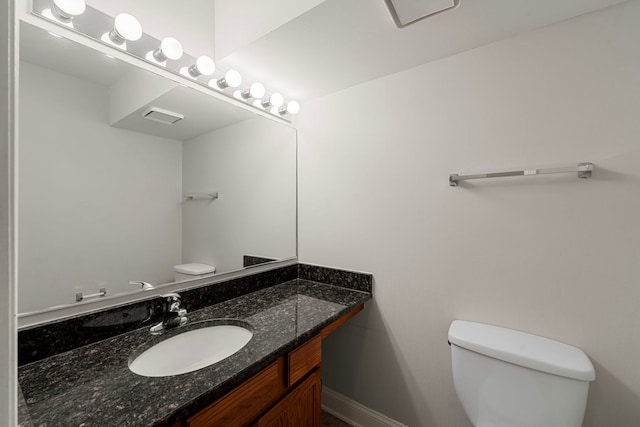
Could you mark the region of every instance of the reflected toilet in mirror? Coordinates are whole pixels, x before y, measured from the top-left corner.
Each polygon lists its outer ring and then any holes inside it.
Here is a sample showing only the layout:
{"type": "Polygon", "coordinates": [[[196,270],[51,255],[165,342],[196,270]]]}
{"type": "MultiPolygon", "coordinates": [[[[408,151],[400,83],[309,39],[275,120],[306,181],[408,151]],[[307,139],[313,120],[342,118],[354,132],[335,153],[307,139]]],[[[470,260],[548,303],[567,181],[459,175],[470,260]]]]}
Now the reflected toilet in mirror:
{"type": "Polygon", "coordinates": [[[188,263],[174,266],[174,271],[175,273],[174,278],[175,282],[190,280],[206,277],[213,275],[216,271],[215,267],[206,264],[196,263],[188,263]]]}

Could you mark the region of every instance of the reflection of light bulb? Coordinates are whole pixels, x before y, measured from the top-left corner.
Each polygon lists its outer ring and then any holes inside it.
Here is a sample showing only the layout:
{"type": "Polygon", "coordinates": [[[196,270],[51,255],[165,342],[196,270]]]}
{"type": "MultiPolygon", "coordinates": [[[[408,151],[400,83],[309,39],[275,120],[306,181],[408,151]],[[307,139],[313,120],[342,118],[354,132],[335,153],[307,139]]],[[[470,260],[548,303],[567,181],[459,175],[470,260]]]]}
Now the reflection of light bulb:
{"type": "Polygon", "coordinates": [[[215,63],[210,57],[206,56],[201,56],[197,58],[196,63],[189,67],[187,71],[192,78],[196,78],[201,75],[208,76],[212,75],[215,70],[215,63]]]}
{"type": "Polygon", "coordinates": [[[243,99],[247,100],[251,98],[258,99],[262,98],[265,94],[265,87],[260,83],[256,83],[258,82],[252,84],[250,88],[241,92],[240,95],[243,99]]]}
{"type": "Polygon", "coordinates": [[[284,99],[282,95],[278,93],[273,93],[270,97],[262,101],[262,105],[265,109],[271,107],[273,107],[278,108],[282,106],[284,102],[284,99]]]}
{"type": "Polygon", "coordinates": [[[228,87],[234,88],[240,85],[242,81],[242,78],[239,72],[235,70],[230,70],[225,73],[224,78],[209,83],[212,88],[214,83],[220,90],[222,90],[228,87]]]}
{"type": "Polygon", "coordinates": [[[63,25],[73,29],[74,27],[72,20],[63,18],[59,16],[54,16],[54,13],[53,13],[51,8],[46,8],[41,11],[42,16],[53,21],[55,21],[63,25]]]}
{"type": "Polygon", "coordinates": [[[142,35],[142,27],[139,21],[132,15],[126,13],[122,13],[117,15],[114,21],[114,26],[111,31],[102,35],[101,40],[121,48],[126,49],[126,41],[136,41],[140,39],[142,35]]]}
{"type": "Polygon", "coordinates": [[[86,4],[84,0],[52,0],[52,6],[51,11],[54,17],[59,20],[63,22],[68,22],[76,16],[80,15],[84,13],[86,9],[86,4]]]}
{"type": "Polygon", "coordinates": [[[183,54],[183,48],[181,44],[177,39],[170,37],[166,37],[161,41],[161,45],[156,49],[147,53],[145,57],[146,59],[157,63],[161,65],[166,66],[167,59],[176,60],[180,59],[183,54]]]}
{"type": "Polygon", "coordinates": [[[289,114],[290,114],[294,115],[298,113],[300,109],[300,104],[296,101],[292,100],[287,103],[286,106],[281,107],[278,111],[280,115],[289,114]]]}

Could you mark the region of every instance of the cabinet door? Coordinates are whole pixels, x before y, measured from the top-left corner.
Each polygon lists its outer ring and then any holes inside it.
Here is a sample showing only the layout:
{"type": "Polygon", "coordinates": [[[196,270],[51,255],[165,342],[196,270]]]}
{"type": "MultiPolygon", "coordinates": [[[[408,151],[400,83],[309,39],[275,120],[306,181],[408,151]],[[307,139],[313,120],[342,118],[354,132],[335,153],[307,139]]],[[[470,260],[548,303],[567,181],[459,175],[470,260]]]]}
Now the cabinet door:
{"type": "Polygon", "coordinates": [[[320,370],[316,369],[310,376],[294,389],[272,409],[259,419],[255,425],[257,427],[321,427],[321,379],[320,370]]]}
{"type": "Polygon", "coordinates": [[[195,415],[187,420],[186,427],[243,427],[254,421],[258,416],[275,403],[285,394],[284,358],[280,357],[277,361],[195,415]]]}

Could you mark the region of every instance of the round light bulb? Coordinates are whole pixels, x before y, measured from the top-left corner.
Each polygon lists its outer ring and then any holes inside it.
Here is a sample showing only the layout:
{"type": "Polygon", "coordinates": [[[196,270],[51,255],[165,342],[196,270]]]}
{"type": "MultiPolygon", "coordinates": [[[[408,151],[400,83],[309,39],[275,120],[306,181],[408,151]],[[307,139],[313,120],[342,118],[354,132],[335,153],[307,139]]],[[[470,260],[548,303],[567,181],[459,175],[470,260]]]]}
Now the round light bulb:
{"type": "Polygon", "coordinates": [[[277,93],[272,93],[267,99],[263,99],[261,103],[262,107],[266,109],[270,107],[274,107],[276,111],[280,107],[284,104],[284,98],[281,94],[277,93]]]}
{"type": "Polygon", "coordinates": [[[274,93],[270,96],[269,101],[270,105],[277,108],[281,107],[284,103],[284,98],[281,94],[277,93],[274,93]]]}
{"type": "Polygon", "coordinates": [[[234,88],[239,86],[242,82],[242,78],[239,72],[235,70],[230,70],[225,73],[225,77],[224,78],[228,86],[234,88]]]}
{"type": "Polygon", "coordinates": [[[153,52],[153,57],[159,62],[163,62],[169,59],[173,60],[177,60],[181,58],[183,54],[183,48],[181,44],[177,39],[170,37],[165,37],[161,42],[160,47],[153,52]]]}
{"type": "Polygon", "coordinates": [[[249,92],[252,98],[263,98],[266,92],[264,85],[260,83],[253,83],[250,88],[249,92]]]}
{"type": "Polygon", "coordinates": [[[197,58],[195,65],[190,66],[188,70],[190,75],[195,78],[201,75],[209,76],[213,74],[215,70],[215,63],[210,57],[206,56],[201,56],[197,58]]]}
{"type": "Polygon", "coordinates": [[[300,110],[300,106],[298,102],[294,100],[292,100],[287,103],[285,107],[281,108],[280,113],[284,114],[288,113],[293,115],[297,114],[300,110]]]}
{"type": "Polygon", "coordinates": [[[117,15],[114,22],[114,27],[109,35],[112,41],[116,43],[121,44],[127,41],[136,41],[140,39],[142,35],[142,27],[139,21],[132,15],[126,13],[122,13],[117,15]]]}
{"type": "Polygon", "coordinates": [[[220,90],[223,90],[230,87],[234,88],[240,85],[242,81],[242,77],[241,77],[240,73],[235,70],[228,70],[223,78],[217,80],[213,79],[209,82],[209,86],[216,88],[220,90]]]}
{"type": "Polygon", "coordinates": [[[260,83],[256,82],[251,85],[249,89],[241,91],[240,95],[242,99],[247,100],[252,98],[257,99],[264,97],[265,93],[265,86],[260,83]]]}
{"type": "Polygon", "coordinates": [[[84,13],[86,9],[86,5],[85,0],[53,0],[53,10],[58,17],[63,19],[70,20],[74,17],[80,15],[84,13]]]}

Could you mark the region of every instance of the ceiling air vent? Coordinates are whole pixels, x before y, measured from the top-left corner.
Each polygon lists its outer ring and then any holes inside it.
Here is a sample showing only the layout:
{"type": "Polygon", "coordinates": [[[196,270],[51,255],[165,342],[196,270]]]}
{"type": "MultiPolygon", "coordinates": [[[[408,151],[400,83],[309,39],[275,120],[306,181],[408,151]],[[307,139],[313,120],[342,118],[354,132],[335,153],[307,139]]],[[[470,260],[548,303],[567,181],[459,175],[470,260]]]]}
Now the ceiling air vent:
{"type": "Polygon", "coordinates": [[[142,117],[156,122],[163,123],[168,125],[172,125],[184,119],[184,115],[174,112],[160,108],[151,106],[153,107],[149,107],[142,112],[142,117]]]}

